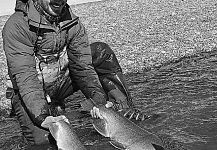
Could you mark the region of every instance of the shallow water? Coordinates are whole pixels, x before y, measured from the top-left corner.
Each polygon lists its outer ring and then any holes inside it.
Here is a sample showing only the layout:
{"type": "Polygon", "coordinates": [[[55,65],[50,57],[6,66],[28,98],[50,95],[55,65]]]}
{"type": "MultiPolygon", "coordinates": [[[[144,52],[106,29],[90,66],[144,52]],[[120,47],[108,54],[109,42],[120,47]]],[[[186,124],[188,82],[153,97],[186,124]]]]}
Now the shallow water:
{"type": "MultiPolygon", "coordinates": [[[[217,150],[217,66],[217,51],[213,50],[212,52],[201,53],[194,56],[183,58],[177,61],[175,61],[149,71],[143,74],[131,74],[125,75],[134,101],[138,108],[149,115],[159,114],[156,118],[139,123],[139,125],[157,134],[162,137],[167,138],[167,143],[171,144],[173,142],[183,145],[190,150],[217,150]]],[[[80,138],[90,150],[99,149],[110,150],[115,149],[108,143],[108,139],[104,138],[95,132],[92,127],[88,118],[84,118],[73,121],[75,117],[79,118],[80,114],[77,115],[70,109],[75,108],[77,102],[84,98],[78,93],[72,98],[76,101],[71,102],[67,99],[67,115],[80,138]]],[[[0,149],[22,149],[25,147],[18,124],[15,119],[7,119],[7,118],[0,121],[1,128],[0,133],[0,149]]],[[[173,145],[171,149],[180,149],[172,144],[173,145]]]]}
{"type": "Polygon", "coordinates": [[[176,61],[160,67],[157,69],[149,71],[144,74],[140,74],[128,76],[128,80],[130,85],[130,89],[133,97],[138,107],[148,114],[157,113],[162,113],[166,114],[165,120],[155,125],[143,125],[159,133],[171,136],[174,139],[179,141],[192,150],[217,150],[217,51],[213,50],[212,52],[203,53],[176,61]]]}

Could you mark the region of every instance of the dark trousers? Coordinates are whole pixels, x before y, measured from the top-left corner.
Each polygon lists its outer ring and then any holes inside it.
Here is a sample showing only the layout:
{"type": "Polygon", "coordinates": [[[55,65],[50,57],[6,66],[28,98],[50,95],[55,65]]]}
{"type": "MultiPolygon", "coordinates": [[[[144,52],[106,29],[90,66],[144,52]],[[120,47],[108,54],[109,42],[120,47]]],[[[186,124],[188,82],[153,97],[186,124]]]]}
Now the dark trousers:
{"type": "MultiPolygon", "coordinates": [[[[91,46],[93,65],[99,77],[101,83],[106,93],[108,93],[112,90],[117,92],[117,94],[113,94],[112,100],[117,96],[123,101],[116,102],[117,104],[121,103],[122,107],[131,107],[133,106],[122,72],[121,68],[115,55],[111,48],[107,44],[100,42],[96,42],[89,45],[91,46]]],[[[24,136],[28,142],[32,145],[36,145],[49,143],[52,139],[49,134],[49,131],[46,130],[34,125],[26,111],[25,106],[18,92],[12,99],[12,105],[17,116],[24,136]]],[[[72,82],[69,76],[62,81],[56,92],[50,94],[51,98],[53,101],[54,105],[64,106],[63,100],[67,97],[73,94],[77,90],[76,85],[72,82]]]]}

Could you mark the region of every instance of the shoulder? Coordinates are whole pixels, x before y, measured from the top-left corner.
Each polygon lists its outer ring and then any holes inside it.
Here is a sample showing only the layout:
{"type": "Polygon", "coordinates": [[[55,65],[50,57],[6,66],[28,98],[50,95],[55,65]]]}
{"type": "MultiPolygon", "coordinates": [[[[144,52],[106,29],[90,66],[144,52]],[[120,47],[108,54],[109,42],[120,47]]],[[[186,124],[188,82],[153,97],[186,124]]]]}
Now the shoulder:
{"type": "Polygon", "coordinates": [[[14,12],[16,13],[12,14],[6,22],[3,29],[3,32],[12,33],[16,32],[17,31],[26,30],[26,28],[28,25],[28,23],[26,22],[28,22],[26,18],[22,12],[14,12]]]}
{"type": "Polygon", "coordinates": [[[16,13],[12,14],[6,22],[3,28],[2,33],[4,39],[4,37],[17,38],[22,38],[22,37],[26,38],[26,36],[28,36],[29,32],[28,34],[29,29],[28,24],[28,20],[26,16],[21,12],[14,12],[16,13]]]}
{"type": "Polygon", "coordinates": [[[21,12],[14,12],[16,13],[12,14],[6,22],[3,28],[2,32],[2,36],[3,40],[9,41],[12,42],[18,42],[27,45],[32,45],[32,37],[33,39],[31,32],[29,30],[28,20],[26,16],[21,12]]]}

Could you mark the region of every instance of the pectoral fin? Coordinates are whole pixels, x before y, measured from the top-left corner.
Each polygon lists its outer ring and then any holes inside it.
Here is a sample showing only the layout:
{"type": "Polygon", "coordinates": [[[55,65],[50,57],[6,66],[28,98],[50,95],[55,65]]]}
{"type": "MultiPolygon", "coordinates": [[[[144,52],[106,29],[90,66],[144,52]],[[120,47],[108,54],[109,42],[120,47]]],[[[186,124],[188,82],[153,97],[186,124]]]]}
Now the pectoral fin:
{"type": "Polygon", "coordinates": [[[125,150],[125,147],[121,144],[115,141],[110,141],[110,145],[111,144],[116,148],[121,150],[125,150]]]}
{"type": "Polygon", "coordinates": [[[106,137],[109,137],[108,130],[107,132],[107,127],[105,121],[101,119],[94,119],[93,123],[93,127],[102,135],[106,137]]]}

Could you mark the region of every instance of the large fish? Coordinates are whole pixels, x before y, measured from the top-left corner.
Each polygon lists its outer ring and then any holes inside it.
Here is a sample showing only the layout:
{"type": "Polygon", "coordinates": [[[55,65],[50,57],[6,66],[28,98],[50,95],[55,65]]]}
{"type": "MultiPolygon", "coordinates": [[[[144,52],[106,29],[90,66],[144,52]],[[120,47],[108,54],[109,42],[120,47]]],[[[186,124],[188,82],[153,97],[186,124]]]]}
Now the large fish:
{"type": "Polygon", "coordinates": [[[57,143],[58,150],[86,150],[86,149],[79,139],[74,130],[70,128],[69,122],[68,124],[65,120],[58,120],[57,122],[53,122],[49,124],[49,128],[50,132],[56,141],[57,143]]]}
{"type": "Polygon", "coordinates": [[[117,148],[121,149],[134,150],[164,150],[162,140],[154,134],[149,132],[142,128],[137,125],[116,111],[112,108],[107,108],[104,106],[98,106],[100,107],[95,107],[93,108],[96,113],[97,111],[96,116],[100,119],[93,119],[93,125],[96,130],[102,135],[106,137],[110,137],[111,139],[111,144],[117,148]]]}

